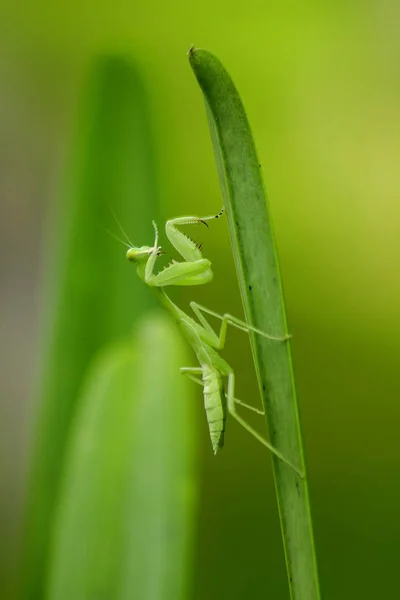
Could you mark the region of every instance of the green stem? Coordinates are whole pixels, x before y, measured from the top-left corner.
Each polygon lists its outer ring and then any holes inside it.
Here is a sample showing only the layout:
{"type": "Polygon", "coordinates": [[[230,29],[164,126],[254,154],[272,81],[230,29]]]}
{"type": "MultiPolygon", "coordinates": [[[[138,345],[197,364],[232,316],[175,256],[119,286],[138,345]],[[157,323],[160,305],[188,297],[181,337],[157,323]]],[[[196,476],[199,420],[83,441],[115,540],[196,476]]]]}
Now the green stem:
{"type": "MultiPolygon", "coordinates": [[[[255,327],[276,336],[284,336],[287,332],[283,293],[273,232],[260,166],[251,132],[242,102],[231,78],[218,59],[207,51],[190,48],[189,61],[204,95],[216,160],[228,219],[231,242],[247,321],[255,327]]],[[[251,340],[258,380],[266,415],[270,441],[288,460],[297,465],[304,474],[303,478],[276,457],[272,455],[273,466],[291,597],[294,600],[320,600],[320,595],[304,455],[289,342],[279,343],[252,334],[251,340]]]]}

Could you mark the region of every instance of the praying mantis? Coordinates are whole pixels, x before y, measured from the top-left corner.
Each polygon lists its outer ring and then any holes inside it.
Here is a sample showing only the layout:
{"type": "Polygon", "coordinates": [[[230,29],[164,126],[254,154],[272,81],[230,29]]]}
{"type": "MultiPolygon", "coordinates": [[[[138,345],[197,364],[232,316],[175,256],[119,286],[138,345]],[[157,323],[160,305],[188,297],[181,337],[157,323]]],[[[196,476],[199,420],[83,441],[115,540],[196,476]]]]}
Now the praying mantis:
{"type": "Polygon", "coordinates": [[[163,253],[159,242],[158,225],[153,221],[155,237],[153,246],[136,247],[130,242],[122,228],[120,229],[129,243],[126,258],[137,265],[137,275],[149,286],[155,289],[161,303],[172,315],[178,323],[185,338],[195,353],[199,366],[181,367],[181,372],[203,387],[204,403],[213,451],[215,455],[223,446],[227,411],[251,434],[281,460],[295,470],[299,476],[303,477],[302,472],[266,440],[236,412],[236,403],[260,414],[265,413],[235,398],[235,376],[233,368],[218,354],[224,348],[228,324],[246,332],[252,331],[278,343],[285,343],[291,336],[277,337],[265,333],[229,314],[220,315],[192,301],[190,306],[198,322],[175,305],[165,292],[167,286],[190,286],[206,284],[212,280],[211,262],[202,256],[202,246],[197,244],[177,228],[184,225],[201,224],[208,226],[207,221],[218,218],[223,214],[223,210],[217,215],[201,217],[192,216],[176,218],[166,221],[165,232],[171,244],[184,260],[184,262],[173,261],[158,273],[154,272],[157,259],[163,253]],[[205,314],[221,320],[220,330],[217,334],[207,320],[205,314]],[[223,377],[227,378],[226,394],[223,381],[223,377]]]}

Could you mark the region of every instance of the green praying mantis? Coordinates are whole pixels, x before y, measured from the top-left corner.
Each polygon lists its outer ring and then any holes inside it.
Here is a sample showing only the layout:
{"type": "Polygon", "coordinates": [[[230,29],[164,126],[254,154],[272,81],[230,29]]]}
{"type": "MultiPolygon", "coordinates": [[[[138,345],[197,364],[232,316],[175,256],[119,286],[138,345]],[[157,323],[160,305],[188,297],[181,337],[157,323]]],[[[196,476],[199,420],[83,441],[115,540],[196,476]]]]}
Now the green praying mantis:
{"type": "Polygon", "coordinates": [[[199,366],[181,367],[181,372],[203,387],[204,402],[212,446],[215,455],[223,447],[227,411],[251,434],[281,460],[295,470],[301,478],[302,472],[266,440],[237,413],[236,406],[238,404],[259,414],[263,412],[235,398],[235,376],[233,368],[217,353],[224,348],[228,324],[246,332],[251,331],[280,343],[286,342],[289,337],[275,337],[259,330],[229,314],[220,315],[192,301],[190,306],[198,321],[193,319],[173,303],[166,293],[165,288],[169,286],[190,286],[206,284],[212,280],[211,262],[202,256],[202,246],[197,244],[177,228],[181,225],[202,224],[208,226],[207,221],[218,218],[223,214],[224,208],[219,214],[200,218],[192,216],[176,218],[166,221],[165,232],[171,244],[184,260],[184,262],[173,261],[158,273],[154,272],[157,259],[163,253],[159,242],[158,225],[153,221],[155,234],[154,245],[137,247],[130,242],[122,228],[121,229],[129,244],[126,256],[129,261],[136,264],[138,276],[149,286],[155,289],[160,301],[173,316],[179,325],[184,336],[196,355],[199,366]],[[221,320],[220,330],[217,334],[207,320],[205,314],[221,320]],[[226,376],[227,380],[226,394],[223,381],[226,376]]]}

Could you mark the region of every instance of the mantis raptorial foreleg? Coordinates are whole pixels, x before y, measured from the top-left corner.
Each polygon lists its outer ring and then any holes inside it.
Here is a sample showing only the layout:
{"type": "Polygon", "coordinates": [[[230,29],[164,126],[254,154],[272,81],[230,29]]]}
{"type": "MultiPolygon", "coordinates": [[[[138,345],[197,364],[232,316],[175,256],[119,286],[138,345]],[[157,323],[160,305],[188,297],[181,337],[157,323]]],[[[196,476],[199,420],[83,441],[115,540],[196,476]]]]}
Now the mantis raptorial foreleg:
{"type": "Polygon", "coordinates": [[[155,275],[154,270],[157,259],[161,252],[161,248],[158,244],[158,229],[156,224],[153,220],[153,225],[155,232],[155,239],[152,247],[132,247],[128,249],[127,256],[128,260],[138,263],[138,273],[145,283],[151,287],[181,286],[198,285],[204,284],[212,280],[211,262],[202,256],[201,247],[187,236],[177,229],[177,225],[182,225],[203,223],[208,227],[206,221],[217,218],[221,215],[223,210],[218,215],[203,217],[185,217],[169,220],[166,225],[166,233],[171,243],[178,253],[184,258],[186,262],[173,261],[161,271],[155,275]]]}
{"type": "Polygon", "coordinates": [[[194,285],[193,277],[197,277],[202,284],[212,279],[212,273],[210,269],[211,263],[209,260],[203,258],[200,251],[197,253],[193,252],[193,259],[196,255],[197,258],[191,262],[182,262],[184,263],[173,262],[163,270],[157,274],[153,273],[156,261],[160,253],[160,248],[158,245],[158,229],[156,223],[153,222],[155,233],[155,239],[153,249],[146,264],[144,274],[144,280],[146,284],[152,287],[163,287],[167,285],[194,285]]]}
{"type": "Polygon", "coordinates": [[[188,262],[193,262],[202,259],[202,244],[197,244],[177,228],[177,226],[196,224],[202,223],[208,227],[207,221],[217,219],[224,213],[224,208],[216,215],[201,217],[188,216],[175,218],[167,221],[165,228],[166,234],[172,245],[183,258],[188,262]]]}

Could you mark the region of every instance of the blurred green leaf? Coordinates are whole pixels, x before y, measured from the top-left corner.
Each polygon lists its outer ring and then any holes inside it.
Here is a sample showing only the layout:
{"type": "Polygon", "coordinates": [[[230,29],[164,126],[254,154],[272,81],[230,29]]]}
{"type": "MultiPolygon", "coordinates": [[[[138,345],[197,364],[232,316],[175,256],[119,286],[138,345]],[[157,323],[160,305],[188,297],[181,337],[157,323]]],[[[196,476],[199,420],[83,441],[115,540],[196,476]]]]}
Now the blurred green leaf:
{"type": "Polygon", "coordinates": [[[179,373],[179,367],[185,364],[185,354],[179,334],[168,317],[155,313],[141,322],[134,344],[109,349],[98,357],[90,371],[81,396],[80,407],[72,430],[54,532],[48,600],[94,600],[103,599],[179,600],[186,597],[191,552],[195,499],[194,423],[192,398],[188,397],[188,381],[179,373]]]}
{"type": "Polygon", "coordinates": [[[110,205],[137,243],[148,234],[152,235],[151,220],[155,215],[154,164],[152,158],[146,96],[140,76],[130,63],[118,58],[103,57],[95,64],[86,87],[72,150],[71,162],[61,204],[57,204],[52,225],[52,239],[46,246],[47,263],[46,268],[47,281],[45,315],[48,330],[43,339],[43,356],[39,387],[39,414],[36,427],[24,544],[22,552],[21,598],[42,600],[48,537],[63,464],[65,442],[77,404],[77,393],[89,361],[97,350],[116,337],[129,334],[134,319],[154,303],[153,297],[132,272],[124,257],[125,248],[107,234],[104,226],[117,228],[111,220],[110,205]]]}

